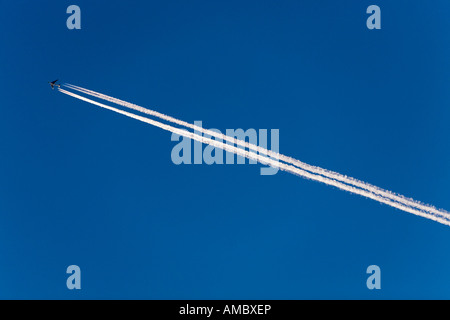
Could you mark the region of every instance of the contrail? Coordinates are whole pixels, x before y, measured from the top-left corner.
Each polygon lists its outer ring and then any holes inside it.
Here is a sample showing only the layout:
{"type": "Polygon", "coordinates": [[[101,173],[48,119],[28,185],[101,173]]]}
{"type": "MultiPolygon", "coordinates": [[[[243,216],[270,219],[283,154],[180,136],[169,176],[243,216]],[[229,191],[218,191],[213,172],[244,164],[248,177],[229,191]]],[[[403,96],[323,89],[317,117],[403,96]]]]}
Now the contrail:
{"type": "Polygon", "coordinates": [[[244,157],[255,160],[263,164],[273,166],[290,173],[303,177],[330,185],[346,191],[360,195],[388,205],[401,210],[407,212],[438,222],[445,225],[450,226],[450,221],[444,212],[437,214],[431,214],[402,204],[364,190],[359,189],[337,181],[318,175],[313,174],[293,166],[273,160],[273,159],[229,145],[223,143],[219,141],[213,140],[191,132],[164,124],[154,120],[131,113],[111,107],[65,90],[58,88],[59,91],[65,94],[87,102],[118,113],[129,117],[152,125],[173,133],[204,143],[220,148],[226,151],[235,153],[244,157]]]}
{"type": "Polygon", "coordinates": [[[445,216],[450,219],[450,213],[444,210],[440,210],[430,205],[423,204],[415,200],[372,185],[366,182],[331,171],[304,163],[298,160],[272,151],[256,145],[215,132],[152,110],[147,109],[137,105],[84,88],[70,84],[63,84],[72,89],[131,109],[186,127],[203,133],[241,146],[258,152],[280,160],[298,167],[304,170],[335,180],[340,181],[349,185],[366,190],[370,192],[414,208],[434,214],[445,216]]]}

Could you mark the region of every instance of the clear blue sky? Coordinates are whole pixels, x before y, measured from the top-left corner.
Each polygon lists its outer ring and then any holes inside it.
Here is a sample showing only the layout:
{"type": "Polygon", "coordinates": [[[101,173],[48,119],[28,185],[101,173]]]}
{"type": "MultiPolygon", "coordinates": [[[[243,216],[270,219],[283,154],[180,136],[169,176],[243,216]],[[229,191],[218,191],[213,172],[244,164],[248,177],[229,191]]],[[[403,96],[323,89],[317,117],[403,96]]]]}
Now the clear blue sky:
{"type": "Polygon", "coordinates": [[[360,1],[80,1],[18,1],[5,3],[0,11],[1,62],[0,171],[0,298],[76,299],[81,298],[209,299],[398,298],[450,298],[450,228],[358,196],[281,172],[273,176],[259,176],[260,165],[173,165],[170,155],[174,144],[169,133],[50,90],[47,81],[57,79],[102,92],[189,121],[202,120],[206,128],[280,129],[280,152],[305,162],[343,173],[450,211],[450,81],[450,3],[446,1],[360,1]],[[366,8],[373,3],[381,6],[382,30],[366,29],[366,8]],[[73,264],[81,267],[81,291],[71,291],[66,288],[66,268],[73,264]],[[81,30],[66,29],[66,8],[73,3],[81,7],[81,30]],[[366,289],[366,267],[375,264],[381,268],[381,290],[366,289]]]}

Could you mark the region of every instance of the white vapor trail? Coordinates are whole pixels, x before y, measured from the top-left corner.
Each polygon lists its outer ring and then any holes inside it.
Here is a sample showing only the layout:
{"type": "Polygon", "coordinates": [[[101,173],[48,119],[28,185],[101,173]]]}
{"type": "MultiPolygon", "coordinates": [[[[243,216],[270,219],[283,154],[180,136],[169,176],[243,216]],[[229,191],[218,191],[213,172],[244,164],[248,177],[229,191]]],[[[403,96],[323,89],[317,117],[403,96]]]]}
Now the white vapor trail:
{"type": "Polygon", "coordinates": [[[432,213],[421,210],[392,200],[365,190],[360,189],[320,175],[314,174],[288,164],[277,161],[265,156],[260,155],[256,153],[247,151],[219,141],[210,139],[183,129],[176,128],[151,119],[108,106],[98,102],[68,91],[63,89],[58,88],[59,91],[65,94],[87,102],[132,118],[152,125],[173,133],[204,143],[220,148],[226,151],[234,153],[247,158],[255,160],[263,164],[272,166],[293,174],[330,185],[349,192],[363,196],[388,205],[403,211],[407,212],[450,226],[450,218],[446,212],[432,213]]]}
{"type": "Polygon", "coordinates": [[[450,213],[444,210],[440,210],[430,205],[427,205],[415,200],[383,189],[362,181],[325,169],[307,164],[300,161],[253,144],[219,133],[186,122],[134,104],[100,93],[94,91],[70,84],[63,84],[72,89],[134,110],[183,126],[222,140],[234,143],[250,150],[250,149],[260,153],[296,166],[306,171],[326,177],[333,180],[339,181],[354,187],[363,189],[374,194],[422,211],[437,215],[444,216],[450,220],[450,213]]]}

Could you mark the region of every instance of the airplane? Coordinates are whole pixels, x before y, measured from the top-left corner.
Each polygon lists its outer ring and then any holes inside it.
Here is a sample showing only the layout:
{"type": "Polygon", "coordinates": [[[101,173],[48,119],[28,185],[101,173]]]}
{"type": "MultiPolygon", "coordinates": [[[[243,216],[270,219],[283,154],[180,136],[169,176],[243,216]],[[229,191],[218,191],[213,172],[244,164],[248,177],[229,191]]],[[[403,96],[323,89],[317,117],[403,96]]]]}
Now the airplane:
{"type": "Polygon", "coordinates": [[[54,86],[60,87],[60,84],[56,84],[56,83],[58,80],[58,79],[51,82],[48,83],[51,85],[52,89],[54,89],[54,86]]]}

